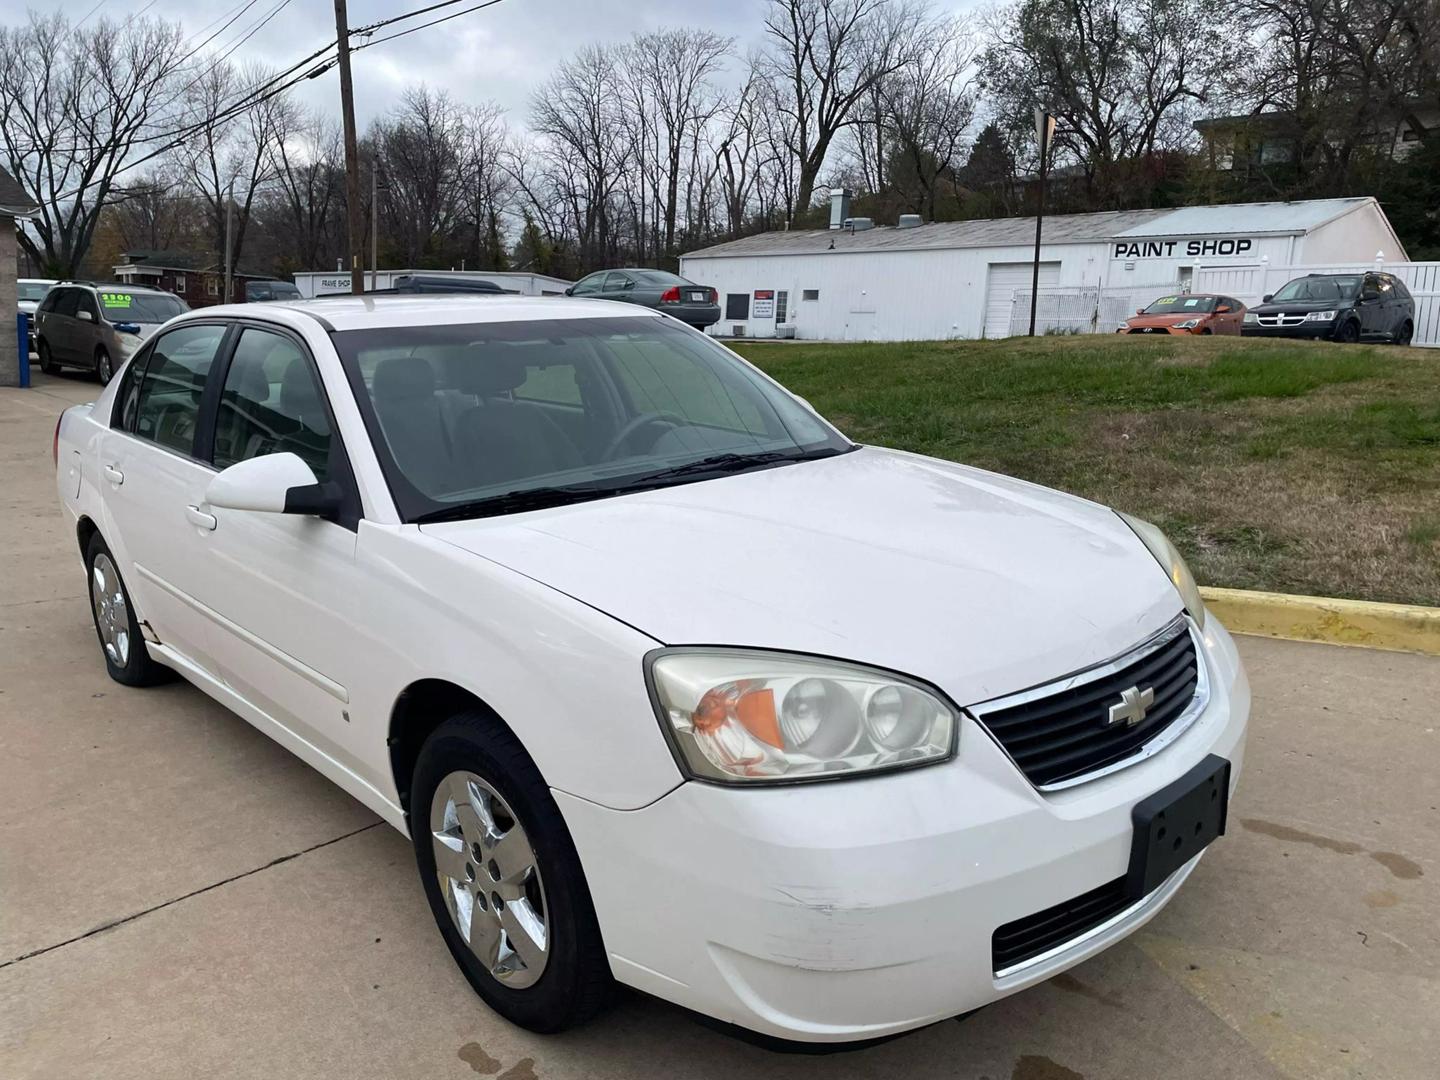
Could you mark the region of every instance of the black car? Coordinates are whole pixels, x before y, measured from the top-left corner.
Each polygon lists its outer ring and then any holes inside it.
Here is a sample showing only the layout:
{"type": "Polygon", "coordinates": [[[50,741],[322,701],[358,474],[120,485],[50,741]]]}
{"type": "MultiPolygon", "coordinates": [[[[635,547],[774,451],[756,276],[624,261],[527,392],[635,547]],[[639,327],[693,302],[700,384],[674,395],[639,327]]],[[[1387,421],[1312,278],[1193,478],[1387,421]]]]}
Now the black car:
{"type": "Polygon", "coordinates": [[[1375,271],[1364,273],[1334,274],[1313,274],[1291,280],[1274,294],[1265,296],[1262,304],[1248,309],[1242,327],[1243,336],[1321,339],[1349,343],[1361,341],[1384,341],[1408,345],[1414,334],[1415,303],[1404,282],[1391,274],[1375,271]]]}
{"type": "Polygon", "coordinates": [[[721,314],[716,290],[708,286],[699,285],[670,272],[654,269],[630,268],[596,272],[582,279],[566,291],[566,295],[628,302],[662,311],[698,329],[703,329],[719,321],[721,314]]]}
{"type": "Polygon", "coordinates": [[[395,277],[390,292],[412,294],[439,294],[480,293],[490,295],[504,294],[508,291],[493,282],[486,279],[454,277],[442,275],[408,274],[395,277]]]}

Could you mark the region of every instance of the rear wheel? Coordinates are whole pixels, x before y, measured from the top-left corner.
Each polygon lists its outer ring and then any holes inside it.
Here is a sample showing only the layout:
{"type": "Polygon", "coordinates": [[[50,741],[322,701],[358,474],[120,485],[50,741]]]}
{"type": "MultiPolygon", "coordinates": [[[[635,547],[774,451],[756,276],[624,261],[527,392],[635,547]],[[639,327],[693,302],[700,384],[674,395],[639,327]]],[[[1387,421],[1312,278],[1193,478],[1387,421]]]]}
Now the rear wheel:
{"type": "Polygon", "coordinates": [[[107,385],[113,375],[113,367],[109,353],[103,346],[96,349],[95,360],[95,369],[97,377],[102,386],[107,385]]]}
{"type": "Polygon", "coordinates": [[[97,532],[90,540],[86,555],[93,620],[110,677],[121,684],[138,687],[158,684],[172,677],[170,670],[155,662],[148,654],[134,609],[110,551],[97,532]]]}
{"type": "Polygon", "coordinates": [[[52,352],[48,343],[42,339],[37,344],[40,368],[45,374],[57,374],[61,367],[55,362],[52,352]]]}
{"type": "Polygon", "coordinates": [[[1343,323],[1336,333],[1335,340],[1340,343],[1349,344],[1357,343],[1360,338],[1360,328],[1358,322],[1352,319],[1343,323]]]}
{"type": "Polygon", "coordinates": [[[1412,321],[1406,320],[1395,337],[1395,344],[1402,346],[1406,346],[1410,345],[1413,339],[1414,328],[1412,321]]]}
{"type": "Polygon", "coordinates": [[[611,986],[609,966],[581,866],[563,819],[540,773],[514,735],[492,716],[476,709],[453,716],[433,733],[420,751],[411,787],[410,828],[423,886],[444,941],[473,988],[490,1007],[513,1023],[545,1034],[586,1021],[604,1004],[611,986]]]}

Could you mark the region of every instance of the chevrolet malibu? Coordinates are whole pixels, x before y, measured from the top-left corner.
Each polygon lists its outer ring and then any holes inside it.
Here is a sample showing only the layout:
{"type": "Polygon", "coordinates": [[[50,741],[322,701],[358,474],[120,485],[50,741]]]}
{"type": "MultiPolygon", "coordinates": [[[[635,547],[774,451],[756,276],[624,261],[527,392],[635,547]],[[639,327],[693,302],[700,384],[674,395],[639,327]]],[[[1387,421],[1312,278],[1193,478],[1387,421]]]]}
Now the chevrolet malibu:
{"type": "Polygon", "coordinates": [[[392,297],[213,307],[169,321],[92,404],[66,410],[55,432],[58,489],[83,557],[100,653],[112,679],[140,687],[177,673],[275,739],[412,838],[421,883],[445,945],[481,999],[518,1025],[551,1033],[592,1016],[617,981],[680,1004],[745,1033],[792,1043],[848,1043],[888,1036],[971,1010],[1059,973],[1136,930],[1166,905],[1219,834],[1241,763],[1250,692],[1230,636],[1206,611],[1182,559],[1156,527],[1081,499],[957,464],[851,442],[801,400],[717,343],[661,314],[591,299],[392,297]]]}

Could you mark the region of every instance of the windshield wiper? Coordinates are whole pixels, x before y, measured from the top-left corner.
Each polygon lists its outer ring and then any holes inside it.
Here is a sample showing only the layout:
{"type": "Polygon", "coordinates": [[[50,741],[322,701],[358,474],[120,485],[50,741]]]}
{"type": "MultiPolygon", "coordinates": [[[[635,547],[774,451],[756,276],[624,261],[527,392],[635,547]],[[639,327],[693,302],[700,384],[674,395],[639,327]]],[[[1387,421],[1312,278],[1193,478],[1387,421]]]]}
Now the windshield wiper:
{"type": "Polygon", "coordinates": [[[613,495],[631,489],[627,486],[583,486],[556,486],[517,490],[491,497],[447,506],[422,514],[412,519],[413,524],[423,524],[471,519],[479,517],[494,516],[565,505],[613,495]]]}
{"type": "Polygon", "coordinates": [[[723,475],[773,465],[833,456],[846,451],[830,448],[810,452],[784,451],[773,451],[751,454],[727,452],[709,456],[675,466],[641,474],[633,479],[631,488],[641,488],[672,479],[700,475],[723,475]]]}

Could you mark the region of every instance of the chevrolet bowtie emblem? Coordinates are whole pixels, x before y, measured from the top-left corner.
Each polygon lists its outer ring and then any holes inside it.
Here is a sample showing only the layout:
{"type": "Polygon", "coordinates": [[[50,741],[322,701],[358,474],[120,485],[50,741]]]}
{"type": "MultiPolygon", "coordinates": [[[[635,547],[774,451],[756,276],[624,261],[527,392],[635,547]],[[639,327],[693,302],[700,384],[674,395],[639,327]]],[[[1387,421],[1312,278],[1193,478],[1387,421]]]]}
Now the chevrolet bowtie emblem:
{"type": "Polygon", "coordinates": [[[1154,702],[1154,688],[1148,687],[1143,691],[1133,686],[1122,691],[1120,702],[1109,707],[1107,727],[1123,724],[1131,728],[1143,721],[1149,708],[1154,702]]]}

